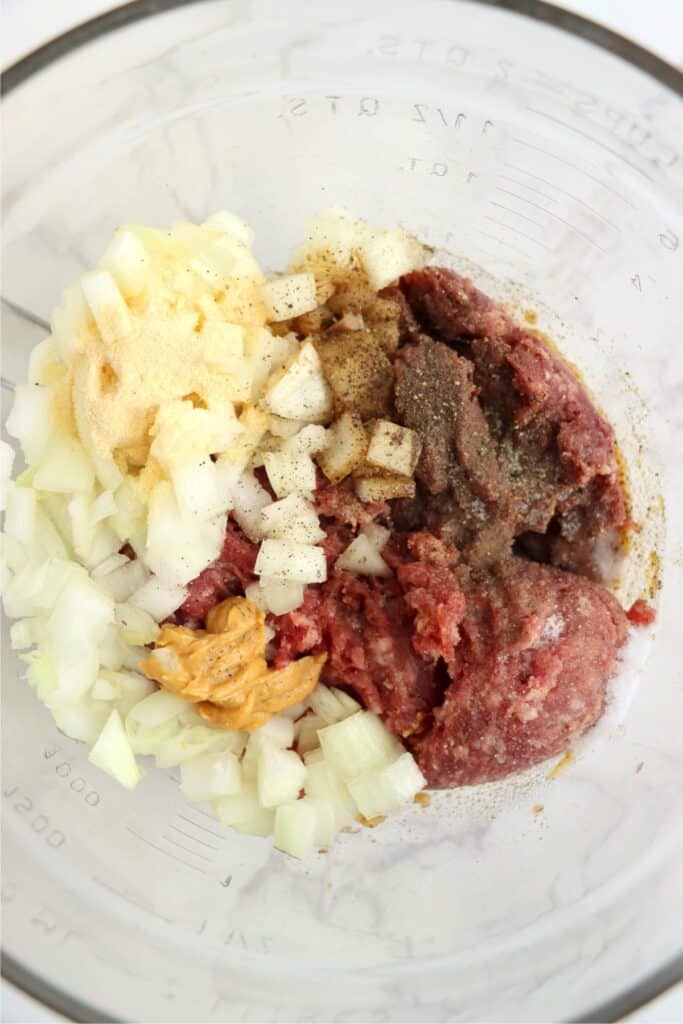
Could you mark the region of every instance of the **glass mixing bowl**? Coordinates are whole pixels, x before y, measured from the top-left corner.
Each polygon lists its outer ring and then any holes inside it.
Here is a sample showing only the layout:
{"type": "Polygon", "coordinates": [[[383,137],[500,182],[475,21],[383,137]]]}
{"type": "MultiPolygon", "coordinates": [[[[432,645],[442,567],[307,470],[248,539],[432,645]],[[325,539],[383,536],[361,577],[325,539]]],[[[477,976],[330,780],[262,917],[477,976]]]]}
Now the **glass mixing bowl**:
{"type": "Polygon", "coordinates": [[[514,3],[270,0],[160,1],[130,5],[68,34],[11,69],[5,83],[3,386],[8,395],[64,286],[98,258],[115,226],[130,220],[162,225],[180,217],[200,220],[219,207],[233,208],[256,226],[258,255],[271,268],[281,265],[311,212],[339,204],[386,227],[399,220],[520,310],[527,309],[579,366],[614,421],[629,462],[639,534],[621,585],[634,596],[660,565],[663,584],[654,640],[627,718],[617,713],[559,777],[546,781],[547,770],[515,783],[446,795],[373,831],[343,836],[330,852],[299,864],[273,852],[269,842],[224,832],[204,809],[185,805],[172,772],[152,771],[132,796],[89,765],[86,748],[63,737],[19,675],[19,664],[4,643],[3,742],[4,804],[3,913],[6,975],[76,1019],[207,1020],[473,1020],[610,1019],[676,978],[681,967],[683,663],[679,621],[682,602],[683,431],[682,182],[678,145],[683,135],[679,76],[674,70],[597,27],[529,0],[514,3]],[[662,537],[662,496],[670,528],[662,537]]]}

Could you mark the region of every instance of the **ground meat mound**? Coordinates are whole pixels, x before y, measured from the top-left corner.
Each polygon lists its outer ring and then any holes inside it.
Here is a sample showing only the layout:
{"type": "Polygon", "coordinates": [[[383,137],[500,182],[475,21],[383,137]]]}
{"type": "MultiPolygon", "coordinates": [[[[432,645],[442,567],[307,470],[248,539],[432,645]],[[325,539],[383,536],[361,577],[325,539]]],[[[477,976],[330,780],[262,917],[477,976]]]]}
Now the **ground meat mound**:
{"type": "Polygon", "coordinates": [[[433,726],[413,744],[415,755],[429,783],[435,786],[469,785],[498,779],[563,752],[573,738],[589,729],[604,711],[604,683],[614,670],[617,651],[627,636],[626,619],[617,601],[603,586],[561,570],[512,557],[487,570],[461,575],[467,611],[460,625],[461,642],[456,648],[451,684],[441,705],[434,709],[433,726]]]}
{"type": "MultiPolygon", "coordinates": [[[[422,521],[464,548],[464,556],[471,564],[491,564],[509,551],[514,537],[523,553],[574,572],[599,578],[592,554],[597,537],[624,527],[626,516],[612,429],[595,408],[579,379],[540,336],[516,325],[497,304],[477,290],[471,282],[446,269],[428,268],[405,276],[399,283],[403,312],[403,345],[395,361],[395,405],[402,422],[419,433],[425,446],[418,472],[422,521]]],[[[415,507],[410,510],[415,524],[415,507]]]]}
{"type": "MultiPolygon", "coordinates": [[[[356,498],[351,478],[334,487],[320,478],[313,498],[326,536],[322,543],[328,563],[328,581],[307,588],[300,608],[280,617],[269,616],[274,664],[279,667],[304,654],[327,652],[323,681],[346,689],[379,715],[413,752],[431,787],[451,787],[496,780],[564,752],[572,739],[589,729],[603,712],[606,685],[627,634],[628,618],[599,578],[593,555],[596,539],[625,531],[627,519],[612,429],[595,408],[577,377],[541,337],[514,324],[506,312],[459,275],[444,269],[432,268],[411,273],[377,299],[367,289],[335,294],[322,309],[283,326],[320,343],[346,330],[375,332],[391,368],[391,395],[382,397],[394,419],[417,432],[422,442],[415,499],[365,505],[356,498]],[[383,553],[393,575],[376,579],[338,571],[334,563],[353,538],[371,521],[393,530],[383,553]]],[[[229,518],[221,557],[189,585],[188,597],[173,619],[194,626],[201,625],[209,608],[252,582],[257,548],[229,518]]],[[[640,601],[628,613],[634,623],[650,623],[651,609],[640,601]]]]}

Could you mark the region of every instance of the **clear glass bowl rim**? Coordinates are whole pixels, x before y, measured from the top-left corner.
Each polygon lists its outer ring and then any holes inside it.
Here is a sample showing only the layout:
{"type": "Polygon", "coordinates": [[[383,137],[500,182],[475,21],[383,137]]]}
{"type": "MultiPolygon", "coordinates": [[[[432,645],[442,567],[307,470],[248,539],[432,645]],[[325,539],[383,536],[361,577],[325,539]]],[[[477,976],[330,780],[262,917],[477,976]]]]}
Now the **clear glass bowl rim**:
{"type": "MultiPolygon", "coordinates": [[[[641,70],[683,98],[683,72],[629,38],[576,13],[558,8],[542,0],[474,0],[478,3],[516,13],[574,35],[603,49],[641,70]]],[[[77,25],[34,50],[1,72],[0,94],[4,97],[40,71],[83,46],[115,30],[132,26],[135,22],[182,7],[187,7],[201,0],[132,0],[122,6],[77,25]]],[[[89,1021],[105,1019],[102,1011],[45,982],[39,975],[27,968],[2,950],[0,972],[4,979],[44,1006],[74,1021],[89,1021]]],[[[599,1020],[608,1024],[636,1011],[683,980],[683,952],[637,985],[626,989],[615,998],[592,1009],[589,1014],[575,1020],[576,1024],[599,1020]]]]}

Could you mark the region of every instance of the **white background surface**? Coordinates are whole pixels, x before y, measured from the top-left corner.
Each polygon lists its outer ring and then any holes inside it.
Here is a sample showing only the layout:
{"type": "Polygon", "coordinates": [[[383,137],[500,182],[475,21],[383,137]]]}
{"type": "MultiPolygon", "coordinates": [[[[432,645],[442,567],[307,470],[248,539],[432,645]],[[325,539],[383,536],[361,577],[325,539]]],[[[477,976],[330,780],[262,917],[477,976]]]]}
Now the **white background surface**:
{"type": "MultiPolygon", "coordinates": [[[[630,37],[679,67],[683,66],[683,0],[566,0],[562,5],[630,37]]],[[[51,38],[79,23],[120,5],[109,0],[3,0],[0,39],[0,57],[3,66],[9,65],[51,38]]],[[[65,1020],[25,997],[12,986],[3,983],[0,993],[0,1020],[12,1024],[36,1024],[65,1020]]],[[[683,1020],[683,983],[627,1019],[640,1024],[675,1024],[683,1020]]]]}

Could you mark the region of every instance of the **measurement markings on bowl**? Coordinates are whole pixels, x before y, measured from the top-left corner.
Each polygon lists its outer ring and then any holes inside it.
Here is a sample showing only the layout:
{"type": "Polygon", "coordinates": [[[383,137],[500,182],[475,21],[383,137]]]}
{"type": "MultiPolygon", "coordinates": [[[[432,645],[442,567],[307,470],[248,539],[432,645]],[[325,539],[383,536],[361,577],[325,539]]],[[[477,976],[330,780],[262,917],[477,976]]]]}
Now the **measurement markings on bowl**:
{"type": "MultiPolygon", "coordinates": [[[[544,184],[562,194],[573,202],[582,206],[591,214],[605,223],[617,233],[621,233],[621,228],[591,206],[581,198],[572,194],[558,185],[523,168],[506,162],[504,166],[511,170],[544,184]]],[[[558,201],[540,190],[533,189],[533,187],[507,175],[501,173],[500,177],[516,185],[536,192],[551,202],[557,203],[558,201]]]]}
{"type": "MultiPolygon", "coordinates": [[[[531,255],[517,246],[482,229],[478,229],[478,234],[483,237],[495,242],[499,246],[506,247],[516,254],[530,260],[534,259],[531,255]]],[[[499,258],[501,253],[489,253],[495,258],[499,258]]],[[[479,246],[482,252],[486,252],[486,250],[479,246]]],[[[506,225],[500,224],[501,228],[506,225]]]]}
{"type": "MultiPolygon", "coordinates": [[[[138,832],[130,826],[126,826],[127,831],[138,840],[157,852],[191,870],[201,874],[206,875],[205,869],[201,866],[193,863],[153,841],[138,832]]],[[[166,835],[159,837],[163,840],[168,841],[166,835]]],[[[185,852],[193,853],[193,851],[185,848],[185,852]]],[[[209,858],[203,857],[202,859],[211,861],[209,858]]]]}
{"type": "MultiPolygon", "coordinates": [[[[495,191],[500,192],[543,213],[569,228],[585,241],[603,253],[607,251],[588,235],[569,221],[553,211],[549,210],[540,204],[522,195],[500,186],[495,186],[495,191]]],[[[522,216],[519,212],[515,210],[510,211],[516,214],[522,216]]],[[[491,205],[496,205],[495,201],[489,200],[491,205]]]]}
{"type": "Polygon", "coordinates": [[[27,822],[29,827],[36,835],[41,836],[48,847],[56,850],[63,846],[67,840],[63,831],[56,827],[51,819],[36,808],[32,797],[16,785],[9,785],[3,788],[3,796],[13,810],[27,822]]]}
{"type": "Polygon", "coordinates": [[[544,118],[568,130],[580,135],[590,141],[598,147],[611,154],[624,163],[637,173],[654,183],[655,179],[641,168],[627,159],[623,154],[609,146],[591,134],[580,129],[563,120],[543,111],[527,106],[525,109],[531,113],[544,118]]]}
{"type": "Polygon", "coordinates": [[[91,878],[93,882],[102,887],[124,901],[146,912],[169,924],[174,924],[176,920],[162,914],[147,904],[138,897],[133,895],[127,890],[118,888],[109,882],[94,875],[91,878]]]}
{"type": "Polygon", "coordinates": [[[600,178],[586,170],[586,169],[542,147],[516,137],[511,137],[511,141],[517,144],[540,153],[554,160],[563,164],[576,172],[585,176],[613,194],[629,207],[636,209],[635,205],[612,186],[600,178]]]}
{"type": "MultiPolygon", "coordinates": [[[[69,758],[58,757],[53,766],[55,774],[66,783],[71,791],[82,799],[88,807],[95,807],[99,805],[101,800],[101,795],[83,776],[73,773],[73,763],[69,758]]],[[[43,753],[44,760],[49,761],[57,755],[62,754],[62,747],[46,747],[43,753]]]]}

